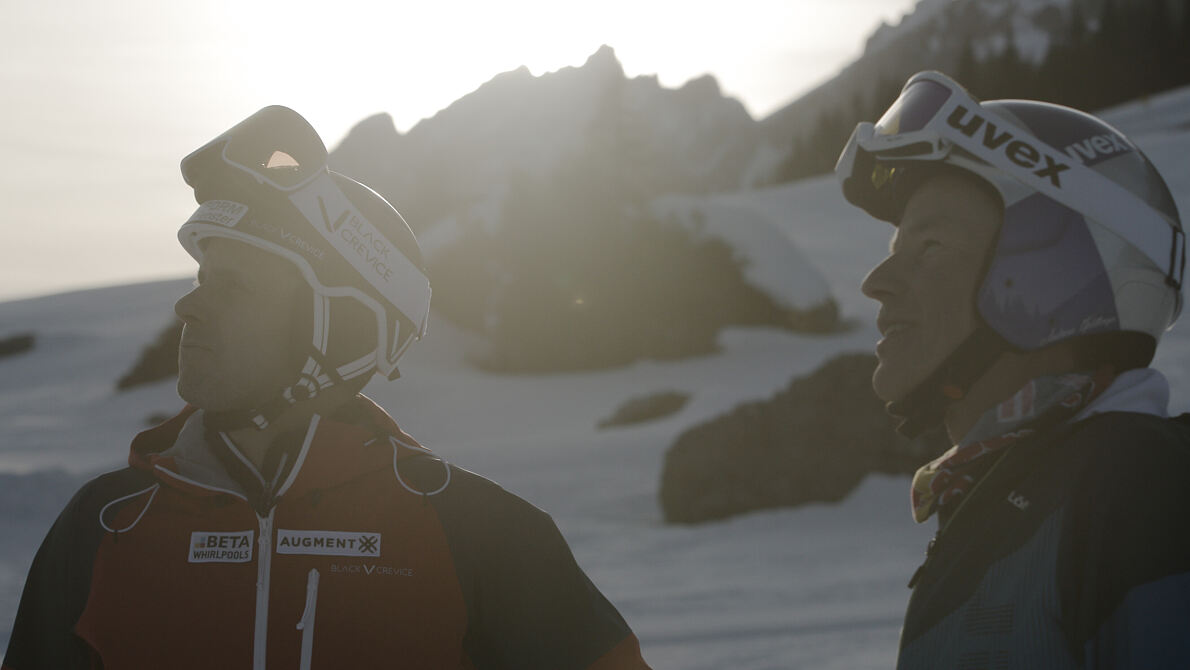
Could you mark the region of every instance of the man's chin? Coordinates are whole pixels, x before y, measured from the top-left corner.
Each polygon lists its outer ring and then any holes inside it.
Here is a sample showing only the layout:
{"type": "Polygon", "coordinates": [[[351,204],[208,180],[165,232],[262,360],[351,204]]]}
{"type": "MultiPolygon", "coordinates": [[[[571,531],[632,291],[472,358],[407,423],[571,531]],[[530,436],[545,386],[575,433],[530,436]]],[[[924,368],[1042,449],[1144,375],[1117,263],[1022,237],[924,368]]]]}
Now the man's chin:
{"type": "Polygon", "coordinates": [[[180,398],[188,404],[208,412],[219,412],[233,409],[227,398],[213,392],[201,384],[196,383],[179,376],[177,391],[180,398]]]}
{"type": "Polygon", "coordinates": [[[181,399],[188,404],[197,407],[202,408],[200,396],[196,394],[191,384],[187,383],[186,379],[180,375],[176,385],[176,392],[181,399]]]}
{"type": "Polygon", "coordinates": [[[909,379],[903,374],[897,374],[895,370],[890,368],[884,363],[880,362],[873,373],[872,380],[872,387],[877,397],[887,404],[902,400],[911,392],[916,384],[921,382],[909,379]]]}

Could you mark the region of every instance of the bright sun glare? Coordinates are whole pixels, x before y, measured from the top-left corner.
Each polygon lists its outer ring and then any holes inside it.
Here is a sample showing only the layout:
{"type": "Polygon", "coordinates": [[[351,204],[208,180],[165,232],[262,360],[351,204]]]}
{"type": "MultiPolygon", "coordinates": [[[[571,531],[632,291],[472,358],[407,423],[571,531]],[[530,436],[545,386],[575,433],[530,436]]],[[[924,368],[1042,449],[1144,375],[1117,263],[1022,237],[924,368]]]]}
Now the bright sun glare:
{"type": "Polygon", "coordinates": [[[364,114],[388,111],[402,132],[501,72],[525,65],[535,76],[570,65],[579,65],[602,44],[612,45],[629,76],[658,73],[662,84],[673,87],[708,72],[716,72],[726,93],[740,95],[748,87],[747,104],[754,115],[763,115],[830,73],[821,73],[820,51],[854,55],[860,45],[852,34],[858,9],[868,27],[910,5],[912,0],[742,0],[725,13],[721,5],[704,6],[683,2],[630,2],[626,0],[581,4],[525,0],[519,2],[377,3],[364,0],[339,0],[334,13],[310,11],[314,4],[277,1],[242,3],[229,1],[225,6],[208,5],[208,18],[214,27],[230,14],[237,17],[235,24],[220,27],[237,35],[224,54],[226,73],[243,94],[268,102],[289,100],[334,142],[364,114]],[[756,87],[763,69],[788,72],[777,77],[767,92],[756,87]],[[276,39],[262,39],[266,33],[281,36],[287,48],[278,51],[276,39]]]}
{"type": "Polygon", "coordinates": [[[13,103],[0,110],[0,143],[7,151],[0,179],[8,190],[0,206],[0,218],[41,232],[0,248],[0,296],[29,295],[50,290],[184,274],[193,263],[162,228],[192,207],[192,197],[177,175],[179,158],[261,107],[281,103],[302,112],[332,148],[364,117],[389,112],[402,133],[501,73],[526,65],[535,76],[582,63],[604,43],[613,47],[628,76],[657,74],[661,85],[673,87],[712,72],[725,93],[739,98],[756,118],[764,116],[831,75],[861,51],[864,37],[882,20],[896,20],[915,0],[736,0],[730,4],[629,0],[577,3],[536,0],[407,3],[346,0],[313,3],[307,0],[212,0],[194,3],[128,0],[116,3],[18,1],[7,6],[0,39],[13,55],[0,70],[0,82],[13,103]],[[63,256],[61,239],[71,239],[72,257],[63,256]]]}

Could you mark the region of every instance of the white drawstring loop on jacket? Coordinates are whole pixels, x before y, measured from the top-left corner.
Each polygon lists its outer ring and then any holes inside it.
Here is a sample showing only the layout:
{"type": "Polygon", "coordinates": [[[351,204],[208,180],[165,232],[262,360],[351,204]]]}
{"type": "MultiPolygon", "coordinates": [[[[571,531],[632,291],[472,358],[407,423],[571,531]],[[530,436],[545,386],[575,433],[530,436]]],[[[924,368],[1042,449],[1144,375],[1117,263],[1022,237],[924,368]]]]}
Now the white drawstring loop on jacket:
{"type": "Polygon", "coordinates": [[[143,517],[152,503],[158,490],[160,489],[160,484],[158,483],[139,491],[116,499],[109,502],[100,510],[99,517],[99,521],[102,527],[110,533],[117,534],[131,530],[143,517]],[[114,529],[108,526],[104,519],[106,512],[111,506],[126,500],[131,499],[150,491],[153,491],[140,513],[130,525],[121,529],[114,529]]]}
{"type": "Polygon", "coordinates": [[[440,493],[446,489],[451,481],[451,468],[448,462],[444,459],[435,455],[427,449],[401,441],[390,435],[388,438],[393,448],[393,471],[400,485],[413,494],[423,496],[431,496],[440,493]],[[397,465],[398,457],[398,445],[438,458],[442,464],[446,474],[444,483],[437,489],[429,492],[416,490],[406,483],[401,476],[397,465]]]}

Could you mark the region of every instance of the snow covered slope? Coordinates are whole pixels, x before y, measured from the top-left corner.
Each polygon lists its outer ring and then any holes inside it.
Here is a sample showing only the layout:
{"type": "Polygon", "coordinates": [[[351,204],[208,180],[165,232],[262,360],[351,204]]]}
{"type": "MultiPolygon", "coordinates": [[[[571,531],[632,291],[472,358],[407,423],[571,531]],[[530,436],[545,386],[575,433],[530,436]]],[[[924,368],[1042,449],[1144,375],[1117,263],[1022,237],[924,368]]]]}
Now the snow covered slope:
{"type": "MultiPolygon", "coordinates": [[[[766,513],[694,528],[664,527],[655,498],[664,451],[680,431],[748,400],[768,395],[839,349],[867,349],[875,335],[868,327],[838,338],[800,338],[778,331],[730,331],[724,335],[722,354],[679,362],[638,364],[630,368],[592,374],[505,377],[479,374],[462,362],[470,337],[442,322],[432,325],[430,337],[412,350],[399,383],[371,385],[367,392],[392,411],[406,429],[450,460],[490,477],[552,513],[582,564],[637,630],[654,668],[750,668],[809,667],[828,657],[842,667],[879,667],[887,663],[895,644],[906,575],[911,571],[929,530],[913,527],[904,508],[906,482],[893,479],[872,480],[846,504],[766,513]],[[677,416],[637,427],[598,432],[595,424],[631,395],[664,388],[691,392],[693,399],[677,416]],[[875,565],[865,557],[877,545],[887,557],[875,565]]],[[[0,467],[9,471],[54,466],[81,473],[120,465],[130,436],[148,414],[180,405],[168,381],[123,396],[112,392],[111,382],[134,359],[137,348],[163,323],[170,301],[186,288],[178,281],[0,305],[0,321],[45,333],[46,351],[1,361],[0,410],[0,467]]],[[[21,476],[0,476],[2,514],[0,556],[0,642],[8,635],[23,576],[38,539],[81,478],[38,471],[21,476]]]]}
{"type": "Polygon", "coordinates": [[[652,203],[653,210],[663,220],[673,216],[698,238],[714,238],[726,244],[743,264],[744,280],[773,299],[779,306],[793,310],[811,309],[832,299],[830,286],[817,268],[779,226],[783,216],[746,204],[752,199],[751,195],[743,198],[734,198],[679,195],[665,196],[652,203]]]}
{"type": "MultiPolygon", "coordinates": [[[[930,529],[912,526],[905,508],[905,481],[873,479],[845,504],[755,514],[730,521],[691,528],[663,526],[656,498],[663,453],[679,432],[746,401],[767,396],[838,351],[868,349],[877,336],[869,323],[838,337],[801,337],[769,330],[727,331],[718,355],[676,362],[643,362],[628,368],[590,374],[503,377],[478,373],[464,363],[469,337],[440,320],[411,352],[400,381],[367,389],[411,432],[448,459],[485,474],[551,512],[591,576],[619,607],[640,635],[647,658],[657,668],[883,667],[891,660],[905,596],[904,580],[914,567],[930,529]],[[636,427],[599,431],[594,427],[622,401],[639,393],[669,389],[689,392],[693,399],[678,415],[636,427]],[[882,561],[870,561],[871,547],[880,547],[882,561]]],[[[25,571],[39,537],[80,479],[41,471],[53,465],[79,473],[120,465],[130,436],[150,414],[180,406],[169,381],[126,394],[114,394],[112,384],[169,318],[170,305],[187,287],[182,281],[95,291],[0,305],[0,321],[6,329],[37,332],[40,348],[24,356],[0,360],[0,470],[35,473],[4,478],[4,543],[0,549],[0,641],[7,635],[25,571]]],[[[868,243],[844,250],[857,274],[881,253],[886,230],[870,226],[839,201],[832,184],[821,182],[739,198],[751,206],[778,212],[796,209],[823,223],[846,216],[830,233],[808,242],[816,249],[866,237],[868,243]]]]}
{"type": "MultiPolygon", "coordinates": [[[[775,227],[756,236],[786,235],[820,272],[855,330],[831,336],[799,336],[772,330],[725,331],[720,354],[666,363],[648,362],[599,373],[516,376],[483,375],[465,364],[464,355],[476,342],[444,321],[432,323],[428,339],[412,349],[399,382],[371,385],[367,390],[413,434],[451,461],[486,475],[552,513],[582,564],[639,633],[646,658],[657,669],[885,668],[893,664],[899,625],[908,593],[904,585],[933,529],[910,522],[906,479],[872,477],[844,503],[765,512],[696,527],[664,527],[656,499],[663,452],[681,431],[746,401],[766,397],[837,352],[870,350],[876,339],[874,305],[857,290],[863,274],[884,256],[890,228],[845,205],[832,178],[821,178],[761,191],[708,196],[713,207],[740,209],[775,227]],[[679,413],[652,423],[599,432],[594,426],[626,398],[661,390],[685,391],[693,398],[679,413]]],[[[0,646],[9,633],[23,576],[42,533],[85,474],[122,463],[129,439],[150,414],[180,407],[170,382],[116,395],[113,383],[169,319],[171,303],[186,290],[186,280],[115,288],[0,304],[0,336],[33,330],[39,337],[35,351],[0,362],[0,646]]],[[[1135,137],[1172,184],[1182,213],[1190,212],[1190,89],[1111,111],[1111,120],[1135,137]]],[[[1156,363],[1172,378],[1174,412],[1190,410],[1190,323],[1182,323],[1164,339],[1156,363]]],[[[776,260],[757,253],[750,259],[764,276],[793,283],[807,281],[776,260]]]]}

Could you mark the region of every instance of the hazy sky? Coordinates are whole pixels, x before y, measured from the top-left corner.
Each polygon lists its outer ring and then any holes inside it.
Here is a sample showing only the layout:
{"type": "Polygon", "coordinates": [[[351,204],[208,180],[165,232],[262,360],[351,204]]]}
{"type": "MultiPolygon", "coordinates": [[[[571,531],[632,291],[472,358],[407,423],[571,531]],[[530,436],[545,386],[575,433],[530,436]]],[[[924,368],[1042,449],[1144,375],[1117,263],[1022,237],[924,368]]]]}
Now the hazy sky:
{"type": "Polygon", "coordinates": [[[0,227],[0,300],[75,288],[183,275],[195,269],[173,235],[195,205],[176,168],[181,157],[262,106],[281,103],[309,118],[332,149],[355,122],[379,111],[389,112],[403,132],[501,72],[525,65],[536,75],[581,63],[602,44],[611,44],[629,76],[656,73],[663,85],[675,87],[708,71],[758,119],[833,75],[861,52],[864,40],[882,20],[895,24],[915,0],[735,0],[731,2],[663,2],[607,0],[597,3],[537,1],[403,3],[360,0],[200,0],[192,3],[161,0],[6,0],[0,32],[0,227]]]}

